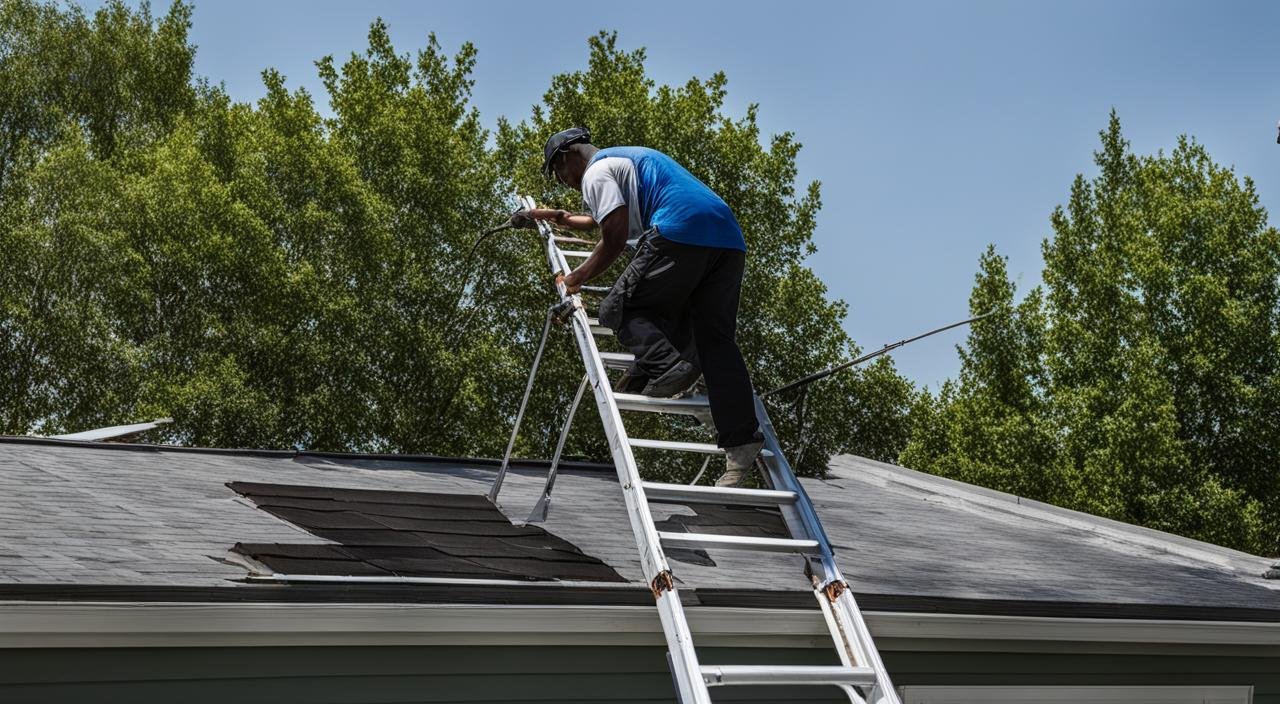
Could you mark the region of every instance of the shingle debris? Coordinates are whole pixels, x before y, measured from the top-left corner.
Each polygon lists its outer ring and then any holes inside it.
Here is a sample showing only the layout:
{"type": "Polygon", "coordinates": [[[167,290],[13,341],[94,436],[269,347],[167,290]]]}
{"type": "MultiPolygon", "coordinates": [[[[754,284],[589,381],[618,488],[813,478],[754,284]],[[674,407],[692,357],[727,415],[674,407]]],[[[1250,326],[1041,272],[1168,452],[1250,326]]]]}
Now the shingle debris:
{"type": "Polygon", "coordinates": [[[485,495],[374,490],[237,482],[226,485],[271,514],[335,544],[237,543],[233,549],[279,573],[300,575],[440,577],[476,579],[625,581],[614,569],[565,540],[537,526],[514,526],[485,495]]]}

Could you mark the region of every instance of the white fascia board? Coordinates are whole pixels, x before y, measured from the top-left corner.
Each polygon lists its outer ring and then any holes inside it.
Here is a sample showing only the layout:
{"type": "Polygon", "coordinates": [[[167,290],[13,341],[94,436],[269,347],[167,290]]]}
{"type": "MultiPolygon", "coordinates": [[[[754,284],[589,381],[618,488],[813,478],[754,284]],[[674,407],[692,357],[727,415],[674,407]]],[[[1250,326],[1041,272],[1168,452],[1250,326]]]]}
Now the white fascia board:
{"type": "MultiPolygon", "coordinates": [[[[655,608],[638,606],[561,606],[390,604],[249,604],[11,602],[0,605],[0,647],[255,646],[296,645],[554,645],[558,644],[635,645],[662,645],[665,641],[655,608]]],[[[704,644],[739,643],[744,637],[765,639],[771,647],[816,647],[828,639],[823,622],[813,613],[784,610],[724,609],[688,609],[690,619],[704,644]]]]}
{"type": "Polygon", "coordinates": [[[1029,686],[902,686],[902,701],[906,704],[1073,704],[1079,702],[1090,702],[1094,704],[1246,704],[1253,701],[1253,687],[1248,685],[1239,686],[1227,685],[1198,686],[1192,685],[1139,685],[1079,686],[1075,685],[1029,686]]]}
{"type": "MultiPolygon", "coordinates": [[[[656,610],[642,606],[537,606],[406,604],[278,604],[7,602],[0,604],[0,647],[282,646],[287,645],[661,645],[664,641],[656,610]]],[[[907,639],[972,643],[985,640],[1120,643],[1280,646],[1280,623],[1106,620],[867,612],[865,616],[874,637],[886,644],[907,639]]],[[[760,609],[693,607],[686,610],[700,644],[764,647],[830,647],[828,630],[816,610],[760,609]]]]}

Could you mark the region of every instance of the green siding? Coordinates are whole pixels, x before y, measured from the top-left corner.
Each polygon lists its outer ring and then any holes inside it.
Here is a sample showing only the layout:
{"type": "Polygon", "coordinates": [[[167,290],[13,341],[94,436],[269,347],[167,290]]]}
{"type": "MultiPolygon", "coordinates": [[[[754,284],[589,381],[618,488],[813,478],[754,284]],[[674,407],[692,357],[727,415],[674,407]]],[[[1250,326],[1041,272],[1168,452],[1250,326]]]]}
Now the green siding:
{"type": "MultiPolygon", "coordinates": [[[[480,702],[528,703],[617,701],[632,704],[672,704],[672,688],[663,651],[652,647],[420,647],[131,648],[101,649],[16,649],[0,651],[0,702],[25,703],[107,702],[250,703],[333,702],[423,703],[480,702]]],[[[1118,684],[1254,685],[1256,704],[1280,704],[1280,657],[1151,655],[1056,655],[1037,653],[965,653],[885,652],[884,657],[896,684],[1017,685],[1118,684]]],[[[830,651],[791,649],[701,649],[704,663],[755,663],[830,664],[830,651]]],[[[835,689],[728,688],[714,692],[716,701],[777,701],[842,702],[835,689]]]]}
{"type": "Polygon", "coordinates": [[[982,653],[978,652],[944,653],[886,652],[883,656],[896,685],[1251,685],[1255,687],[1254,704],[1280,704],[1280,657],[1184,655],[1107,655],[1028,653],[982,653]]]}
{"type": "MultiPolygon", "coordinates": [[[[673,704],[672,685],[663,649],[647,647],[286,647],[280,648],[61,649],[0,651],[0,702],[88,702],[273,703],[429,702],[436,704],[459,702],[626,702],[630,704],[673,704]]],[[[705,662],[815,664],[831,664],[834,654],[817,650],[707,649],[701,652],[705,662]]],[[[723,691],[716,701],[774,701],[818,693],[741,688],[723,691]]],[[[833,688],[831,698],[810,698],[815,702],[840,702],[833,688]]]]}

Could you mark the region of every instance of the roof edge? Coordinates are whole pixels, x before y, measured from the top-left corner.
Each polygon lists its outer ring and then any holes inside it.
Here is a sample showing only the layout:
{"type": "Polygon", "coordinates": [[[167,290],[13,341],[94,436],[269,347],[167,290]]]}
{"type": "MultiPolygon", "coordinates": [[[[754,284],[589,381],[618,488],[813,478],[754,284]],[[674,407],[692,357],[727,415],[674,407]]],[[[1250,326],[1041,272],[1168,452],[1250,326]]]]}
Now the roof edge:
{"type": "MultiPolygon", "coordinates": [[[[501,458],[477,458],[444,456],[425,454],[363,453],[329,451],[238,448],[214,448],[144,443],[110,442],[66,439],[42,436],[14,436],[0,435],[0,444],[18,444],[126,451],[183,453],[192,454],[287,458],[319,458],[395,461],[411,463],[461,465],[488,467],[501,467],[501,458]]],[[[596,471],[615,471],[611,464],[577,460],[562,459],[559,464],[561,469],[570,469],[596,471]]],[[[550,466],[551,460],[542,458],[513,458],[509,461],[511,466],[546,468],[550,466]]]]}
{"type": "Polygon", "coordinates": [[[955,498],[988,508],[1052,522],[1138,545],[1187,559],[1209,563],[1253,578],[1258,585],[1280,590],[1280,584],[1268,584],[1261,576],[1274,560],[1210,543],[1058,506],[1008,493],[854,455],[842,455],[835,458],[848,457],[859,461],[859,466],[843,468],[865,479],[869,476],[883,484],[897,484],[912,489],[955,498]]]}
{"type": "MultiPolygon", "coordinates": [[[[398,605],[429,604],[460,606],[521,605],[535,607],[568,606],[642,606],[653,609],[652,591],[642,582],[611,584],[604,588],[548,582],[467,585],[447,584],[269,584],[258,583],[236,586],[121,585],[52,583],[0,584],[0,605],[17,602],[66,603],[146,603],[257,604],[295,605],[300,604],[398,605]]],[[[1274,609],[1129,603],[1066,602],[856,593],[855,597],[863,611],[940,614],[992,617],[1077,618],[1126,622],[1147,620],[1217,622],[1248,622],[1280,624],[1280,604],[1274,609]]],[[[773,609],[813,609],[813,593],[805,590],[789,591],[703,588],[682,590],[682,600],[690,607],[773,609]]]]}

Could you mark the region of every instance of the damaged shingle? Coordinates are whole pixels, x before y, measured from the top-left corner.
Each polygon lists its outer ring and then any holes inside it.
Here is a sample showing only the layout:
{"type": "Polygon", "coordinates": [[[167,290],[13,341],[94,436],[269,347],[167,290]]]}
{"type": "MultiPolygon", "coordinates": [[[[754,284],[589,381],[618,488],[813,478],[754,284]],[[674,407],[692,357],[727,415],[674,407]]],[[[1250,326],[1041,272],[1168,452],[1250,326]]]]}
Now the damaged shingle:
{"type": "Polygon", "coordinates": [[[261,509],[336,544],[237,543],[233,549],[279,573],[313,575],[438,577],[487,579],[625,581],[614,569],[538,526],[514,526],[486,496],[479,495],[365,490],[325,487],[232,482],[226,485],[255,503],[261,509]]]}
{"type": "MultiPolygon", "coordinates": [[[[698,503],[687,506],[693,515],[676,514],[655,523],[655,527],[661,531],[776,538],[791,538],[780,513],[777,509],[744,506],[698,503]]],[[[713,567],[717,565],[705,550],[685,548],[666,548],[666,554],[670,559],[697,565],[713,567]]]]}

